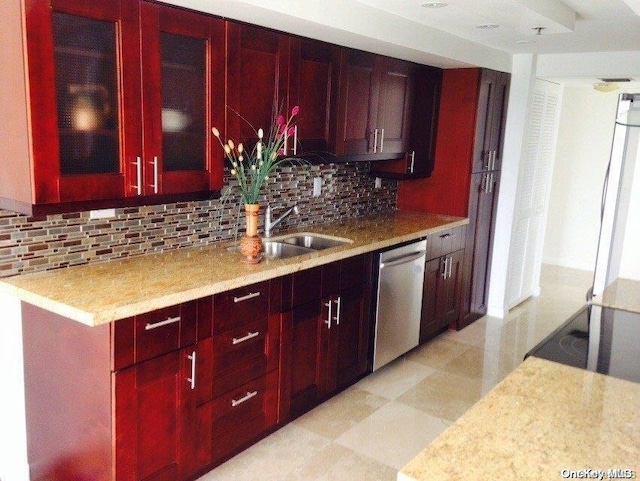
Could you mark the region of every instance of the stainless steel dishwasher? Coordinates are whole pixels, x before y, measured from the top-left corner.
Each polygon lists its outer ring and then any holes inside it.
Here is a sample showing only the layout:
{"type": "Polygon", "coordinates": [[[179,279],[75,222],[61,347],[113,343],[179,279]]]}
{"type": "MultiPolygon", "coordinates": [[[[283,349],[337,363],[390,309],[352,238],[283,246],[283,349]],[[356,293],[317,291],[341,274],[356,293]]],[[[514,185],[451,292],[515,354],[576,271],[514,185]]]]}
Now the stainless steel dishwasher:
{"type": "Polygon", "coordinates": [[[426,249],[427,241],[423,240],[378,254],[378,278],[373,367],[374,371],[385,365],[418,345],[423,291],[426,249]]]}

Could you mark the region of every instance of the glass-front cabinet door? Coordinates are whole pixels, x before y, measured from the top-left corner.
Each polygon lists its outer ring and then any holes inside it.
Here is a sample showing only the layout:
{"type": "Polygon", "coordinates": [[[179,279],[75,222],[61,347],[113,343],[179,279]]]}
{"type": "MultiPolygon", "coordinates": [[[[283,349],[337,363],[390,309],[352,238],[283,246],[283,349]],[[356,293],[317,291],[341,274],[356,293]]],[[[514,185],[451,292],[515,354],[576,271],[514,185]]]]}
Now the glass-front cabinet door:
{"type": "Polygon", "coordinates": [[[150,194],[169,194],[209,190],[221,187],[222,150],[218,144],[214,145],[211,129],[214,125],[222,131],[224,116],[224,21],[172,8],[144,2],[142,6],[143,44],[142,58],[145,177],[145,183],[150,194]]]}
{"type": "Polygon", "coordinates": [[[125,122],[125,118],[140,117],[139,96],[129,86],[139,83],[139,59],[128,53],[139,49],[138,22],[138,3],[122,0],[106,0],[99,2],[85,2],[78,0],[26,0],[26,14],[30,93],[30,115],[33,135],[34,195],[36,204],[116,198],[125,196],[132,190],[127,181],[126,160],[134,161],[141,151],[140,132],[125,122]]]}
{"type": "Polygon", "coordinates": [[[33,151],[33,204],[51,204],[165,195],[157,201],[171,201],[180,198],[203,198],[222,187],[223,151],[212,140],[211,127],[224,131],[225,79],[225,21],[209,16],[139,0],[25,0],[31,126],[33,151]],[[185,196],[165,197],[172,194],[189,194],[185,196]]]}

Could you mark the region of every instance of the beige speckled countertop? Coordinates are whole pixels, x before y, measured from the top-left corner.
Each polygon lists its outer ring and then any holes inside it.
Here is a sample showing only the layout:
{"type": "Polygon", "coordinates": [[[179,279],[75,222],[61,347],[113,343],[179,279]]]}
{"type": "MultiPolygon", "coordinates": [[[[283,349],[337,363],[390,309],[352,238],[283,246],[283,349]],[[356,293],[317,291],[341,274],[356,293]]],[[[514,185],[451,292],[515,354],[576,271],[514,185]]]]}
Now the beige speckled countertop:
{"type": "Polygon", "coordinates": [[[403,211],[397,211],[390,214],[359,218],[314,227],[308,231],[353,240],[349,244],[286,259],[264,260],[258,265],[246,265],[240,262],[240,253],[227,251],[228,242],[202,247],[185,249],[8,278],[0,281],[0,290],[11,294],[24,301],[91,326],[95,326],[149,311],[206,296],[390,246],[468,223],[468,219],[442,215],[403,211]]]}
{"type": "Polygon", "coordinates": [[[397,481],[524,480],[546,480],[565,479],[569,473],[564,471],[624,469],[634,470],[636,477],[640,475],[640,384],[536,358],[530,357],[400,471],[397,481]]]}
{"type": "Polygon", "coordinates": [[[620,309],[640,313],[640,281],[619,278],[606,288],[602,295],[596,296],[592,301],[593,304],[601,305],[607,307],[620,309]]]}

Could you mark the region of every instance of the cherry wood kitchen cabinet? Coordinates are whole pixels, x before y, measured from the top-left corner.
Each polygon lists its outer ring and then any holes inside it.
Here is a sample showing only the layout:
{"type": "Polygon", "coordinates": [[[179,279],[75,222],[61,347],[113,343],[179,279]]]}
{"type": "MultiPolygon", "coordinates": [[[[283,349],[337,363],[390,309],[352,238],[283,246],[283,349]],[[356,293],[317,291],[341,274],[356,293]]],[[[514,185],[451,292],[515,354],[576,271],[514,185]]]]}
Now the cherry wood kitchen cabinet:
{"type": "Polygon", "coordinates": [[[397,158],[402,156],[408,147],[410,131],[411,110],[413,102],[413,79],[415,64],[365,52],[344,48],[342,52],[340,71],[339,100],[336,141],[336,154],[341,155],[368,154],[371,160],[386,158],[397,158]]]}
{"type": "Polygon", "coordinates": [[[428,245],[428,257],[425,268],[425,278],[420,329],[420,342],[425,342],[458,321],[463,298],[464,248],[466,240],[465,227],[459,227],[442,233],[430,236],[427,241],[428,245]]]}
{"type": "Polygon", "coordinates": [[[326,265],[322,267],[296,273],[291,276],[291,310],[283,312],[282,331],[282,384],[281,407],[284,419],[296,417],[311,409],[329,396],[353,383],[366,372],[369,346],[370,257],[365,255],[326,265]]]}
{"type": "Polygon", "coordinates": [[[372,162],[370,174],[378,177],[398,179],[411,179],[431,176],[434,167],[438,114],[443,70],[432,67],[417,64],[414,68],[413,83],[413,100],[409,141],[404,157],[400,159],[372,162]]]}
{"type": "Polygon", "coordinates": [[[244,142],[250,149],[257,141],[257,129],[262,128],[267,135],[277,113],[287,109],[287,93],[289,73],[289,36],[275,31],[244,24],[228,23],[228,70],[227,91],[229,107],[226,112],[229,137],[244,142]]]}
{"type": "Polygon", "coordinates": [[[495,170],[500,170],[502,161],[502,152],[503,136],[506,118],[506,109],[510,79],[510,75],[507,73],[484,69],[481,72],[478,94],[478,108],[476,116],[476,130],[473,153],[472,172],[477,172],[495,170]]]}
{"type": "MultiPolygon", "coordinates": [[[[221,188],[222,174],[221,155],[213,151],[209,133],[212,123],[223,125],[225,24],[222,20],[169,7],[135,0],[106,0],[102,2],[86,2],[78,0],[28,0],[23,4],[26,39],[26,76],[29,86],[27,103],[31,134],[28,149],[29,166],[15,165],[13,182],[24,182],[28,187],[18,193],[2,190],[3,206],[27,213],[50,212],[93,207],[127,205],[172,200],[166,195],[175,195],[174,200],[210,196],[209,190],[221,188]]],[[[23,72],[23,66],[16,64],[17,72],[23,72]]]]}
{"type": "MultiPolygon", "coordinates": [[[[340,47],[315,40],[296,37],[290,37],[290,61],[288,91],[288,113],[296,105],[300,107],[300,113],[296,119],[294,139],[288,145],[289,153],[296,155],[332,151],[335,138],[338,81],[340,64],[340,47]]],[[[313,161],[315,157],[311,156],[309,160],[313,161]]]]}

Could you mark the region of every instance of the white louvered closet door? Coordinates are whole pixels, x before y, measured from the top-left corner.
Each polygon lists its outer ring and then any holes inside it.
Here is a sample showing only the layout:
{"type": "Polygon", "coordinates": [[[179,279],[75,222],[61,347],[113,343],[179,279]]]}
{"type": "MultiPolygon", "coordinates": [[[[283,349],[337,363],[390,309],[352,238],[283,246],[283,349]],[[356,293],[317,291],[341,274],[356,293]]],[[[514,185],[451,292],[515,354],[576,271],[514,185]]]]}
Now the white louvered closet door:
{"type": "Polygon", "coordinates": [[[524,146],[523,159],[519,176],[512,240],[509,262],[509,271],[507,299],[509,309],[531,296],[539,294],[539,280],[548,204],[562,97],[562,86],[537,79],[532,103],[524,146]]]}

